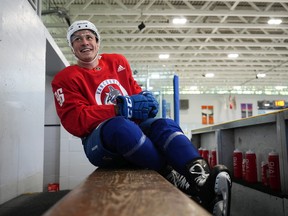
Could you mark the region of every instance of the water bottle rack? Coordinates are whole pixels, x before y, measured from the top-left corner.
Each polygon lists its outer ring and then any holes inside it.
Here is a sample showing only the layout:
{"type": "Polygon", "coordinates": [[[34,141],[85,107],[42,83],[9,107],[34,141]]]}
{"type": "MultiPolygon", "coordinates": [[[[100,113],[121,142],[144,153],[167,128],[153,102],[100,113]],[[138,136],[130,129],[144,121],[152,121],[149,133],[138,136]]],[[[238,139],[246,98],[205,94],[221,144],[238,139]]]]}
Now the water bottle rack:
{"type": "MultiPolygon", "coordinates": [[[[288,216],[288,149],[288,109],[284,109],[279,111],[229,122],[202,128],[193,130],[191,132],[191,142],[198,148],[213,149],[217,149],[217,155],[218,163],[226,165],[231,171],[233,177],[233,152],[236,148],[242,151],[244,156],[246,151],[251,150],[256,153],[257,167],[257,183],[249,183],[241,179],[233,179],[233,183],[238,185],[234,188],[240,187],[240,194],[242,190],[243,194],[249,190],[256,190],[261,192],[261,194],[265,194],[269,197],[282,203],[285,207],[281,206],[288,216]],[[281,191],[275,191],[261,183],[261,161],[268,161],[268,153],[274,150],[279,154],[279,162],[281,186],[281,191]]],[[[268,213],[264,206],[269,206],[269,202],[263,201],[263,212],[268,213]]],[[[248,211],[249,207],[241,206],[248,211]]],[[[239,200],[248,203],[249,197],[245,201],[239,200]]],[[[251,192],[251,197],[253,193],[251,192]]],[[[261,200],[261,195],[259,195],[261,200]]]]}

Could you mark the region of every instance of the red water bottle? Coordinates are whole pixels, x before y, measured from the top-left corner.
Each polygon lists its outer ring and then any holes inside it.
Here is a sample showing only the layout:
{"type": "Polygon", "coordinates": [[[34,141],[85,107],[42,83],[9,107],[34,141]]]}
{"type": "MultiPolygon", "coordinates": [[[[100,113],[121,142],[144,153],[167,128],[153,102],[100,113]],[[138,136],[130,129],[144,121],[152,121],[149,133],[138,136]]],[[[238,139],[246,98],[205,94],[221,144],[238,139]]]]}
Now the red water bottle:
{"type": "Polygon", "coordinates": [[[201,146],[198,150],[199,153],[202,158],[203,151],[203,148],[201,146]]]}
{"type": "Polygon", "coordinates": [[[240,179],[242,178],[242,171],[243,173],[242,169],[243,155],[241,151],[237,149],[235,149],[233,153],[233,165],[234,177],[240,179]]]}
{"type": "Polygon", "coordinates": [[[252,151],[250,150],[246,152],[246,181],[252,183],[256,183],[257,181],[257,171],[256,158],[256,154],[252,151]]]}
{"type": "Polygon", "coordinates": [[[217,163],[217,153],[215,149],[211,151],[211,168],[213,168],[217,163]]]}
{"type": "Polygon", "coordinates": [[[280,177],[279,160],[279,154],[274,151],[273,151],[269,153],[268,157],[268,161],[269,177],[269,184],[271,188],[271,189],[279,191],[281,188],[280,177]]]}
{"type": "Polygon", "coordinates": [[[49,183],[48,186],[48,192],[55,192],[59,191],[59,183],[49,183]]]}
{"type": "Polygon", "coordinates": [[[262,183],[264,186],[268,186],[268,163],[264,161],[262,161],[261,164],[261,175],[262,183]]]}
{"type": "Polygon", "coordinates": [[[247,159],[243,158],[242,163],[242,179],[245,180],[246,180],[246,160],[247,159]]]}
{"type": "Polygon", "coordinates": [[[202,156],[206,161],[209,161],[209,150],[205,149],[203,149],[202,156]]]}

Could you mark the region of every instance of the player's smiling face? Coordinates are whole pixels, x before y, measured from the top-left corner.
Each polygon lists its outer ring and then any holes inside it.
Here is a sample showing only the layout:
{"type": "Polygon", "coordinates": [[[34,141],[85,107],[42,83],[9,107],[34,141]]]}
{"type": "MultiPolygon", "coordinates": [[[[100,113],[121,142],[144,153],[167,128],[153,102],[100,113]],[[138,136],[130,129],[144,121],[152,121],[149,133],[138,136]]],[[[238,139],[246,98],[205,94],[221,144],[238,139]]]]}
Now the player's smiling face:
{"type": "Polygon", "coordinates": [[[71,42],[73,47],[74,53],[77,58],[85,62],[89,62],[93,60],[97,54],[99,46],[98,47],[98,43],[96,40],[96,35],[94,34],[89,30],[81,30],[74,33],[71,38],[71,42]]]}

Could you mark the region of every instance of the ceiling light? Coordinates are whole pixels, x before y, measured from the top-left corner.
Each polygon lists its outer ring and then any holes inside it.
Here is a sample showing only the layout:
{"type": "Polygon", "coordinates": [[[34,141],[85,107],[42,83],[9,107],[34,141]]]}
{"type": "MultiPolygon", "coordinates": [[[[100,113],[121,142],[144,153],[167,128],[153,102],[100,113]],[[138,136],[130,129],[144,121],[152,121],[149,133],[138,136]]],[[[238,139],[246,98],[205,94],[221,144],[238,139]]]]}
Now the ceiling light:
{"type": "Polygon", "coordinates": [[[167,59],[171,56],[169,54],[159,54],[159,59],[167,59]]]}
{"type": "Polygon", "coordinates": [[[198,88],[198,86],[191,86],[190,85],[189,90],[197,90],[198,88]]]}
{"type": "Polygon", "coordinates": [[[232,53],[227,55],[229,59],[230,58],[238,58],[239,56],[240,55],[236,53],[232,53]]]}
{"type": "Polygon", "coordinates": [[[203,75],[204,77],[209,78],[213,78],[215,76],[214,73],[207,73],[203,75]]]}
{"type": "Polygon", "coordinates": [[[233,89],[236,90],[241,90],[243,88],[240,86],[233,86],[233,89]]]}
{"type": "Polygon", "coordinates": [[[155,88],[153,86],[149,86],[148,89],[150,91],[151,91],[155,88]]]}
{"type": "Polygon", "coordinates": [[[268,20],[268,24],[273,25],[278,25],[282,23],[282,20],[281,19],[277,19],[271,18],[272,19],[268,20]]]}
{"type": "Polygon", "coordinates": [[[159,79],[160,77],[161,76],[157,73],[152,73],[150,77],[152,79],[159,79]]]}
{"type": "Polygon", "coordinates": [[[286,89],[288,87],[286,86],[275,86],[275,89],[280,90],[286,89]]]}
{"type": "Polygon", "coordinates": [[[187,21],[187,19],[185,18],[175,18],[172,20],[173,24],[185,24],[187,21]]]}
{"type": "Polygon", "coordinates": [[[256,78],[262,78],[266,77],[266,74],[264,73],[258,73],[256,76],[256,78]]]}

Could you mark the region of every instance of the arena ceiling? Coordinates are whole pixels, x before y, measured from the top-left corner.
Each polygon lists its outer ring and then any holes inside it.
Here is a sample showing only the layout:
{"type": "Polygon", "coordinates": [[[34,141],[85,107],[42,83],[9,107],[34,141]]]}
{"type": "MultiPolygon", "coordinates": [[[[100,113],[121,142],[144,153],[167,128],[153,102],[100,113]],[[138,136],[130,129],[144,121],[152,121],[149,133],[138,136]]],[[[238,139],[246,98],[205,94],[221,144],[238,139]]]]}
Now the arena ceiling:
{"type": "Polygon", "coordinates": [[[174,0],[41,0],[42,21],[67,59],[72,65],[76,62],[66,42],[66,31],[69,24],[76,20],[84,19],[89,20],[97,26],[101,36],[101,53],[119,53],[125,55],[130,63],[136,79],[144,87],[167,94],[173,93],[173,79],[176,74],[179,78],[180,93],[209,94],[275,94],[288,95],[288,1],[280,0],[217,1],[213,0],[197,1],[184,0],[180,1],[174,0]],[[173,18],[186,18],[187,22],[179,25],[173,24],[173,18]],[[283,23],[271,25],[267,23],[270,18],[281,19],[283,23]],[[168,54],[170,59],[159,59],[159,54],[168,54]],[[229,58],[228,54],[237,54],[238,58],[229,58]],[[208,78],[204,76],[208,73],[213,73],[214,77],[208,78]],[[265,74],[265,77],[258,77],[259,74],[265,74]]]}

